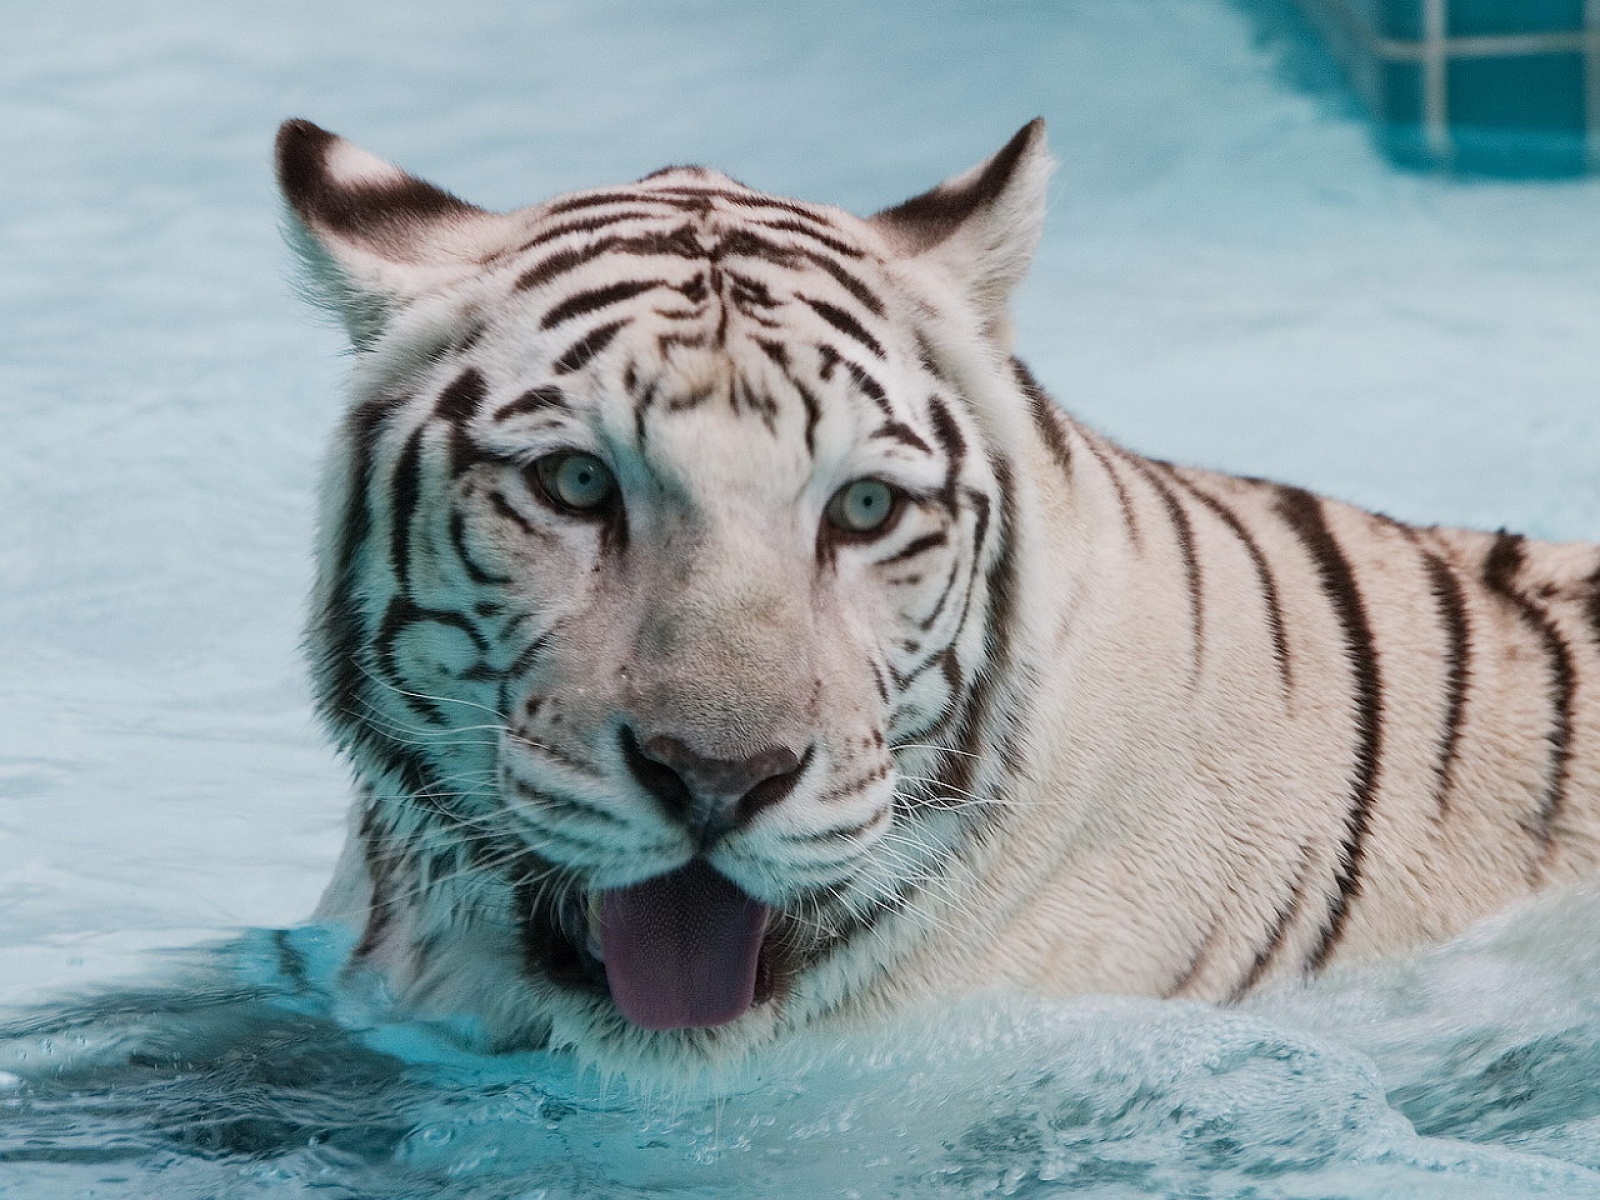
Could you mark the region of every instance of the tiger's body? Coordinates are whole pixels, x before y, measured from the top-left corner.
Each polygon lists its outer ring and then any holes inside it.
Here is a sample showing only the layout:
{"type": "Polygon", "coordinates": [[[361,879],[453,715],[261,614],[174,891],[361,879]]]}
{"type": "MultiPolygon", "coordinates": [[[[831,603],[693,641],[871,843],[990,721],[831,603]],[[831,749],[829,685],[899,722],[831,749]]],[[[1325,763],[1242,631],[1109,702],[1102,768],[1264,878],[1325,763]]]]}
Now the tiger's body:
{"type": "Polygon", "coordinates": [[[1235,999],[1262,985],[1437,938],[1600,859],[1600,548],[1401,524],[1297,489],[1152,461],[1110,443],[1053,406],[1010,353],[1005,304],[1037,241],[1049,164],[1037,122],[981,167],[869,220],[752,191],[716,173],[685,167],[501,216],[474,208],[301,121],[280,133],[279,171],[314,278],[345,317],[360,353],[353,406],[330,466],[311,642],[322,712],[358,770],[351,836],[321,913],[355,931],[352,970],[379,970],[406,1012],[470,1017],[488,1045],[565,1045],[610,1066],[682,1065],[738,1056],[791,1032],[983,986],[1235,999]]]}

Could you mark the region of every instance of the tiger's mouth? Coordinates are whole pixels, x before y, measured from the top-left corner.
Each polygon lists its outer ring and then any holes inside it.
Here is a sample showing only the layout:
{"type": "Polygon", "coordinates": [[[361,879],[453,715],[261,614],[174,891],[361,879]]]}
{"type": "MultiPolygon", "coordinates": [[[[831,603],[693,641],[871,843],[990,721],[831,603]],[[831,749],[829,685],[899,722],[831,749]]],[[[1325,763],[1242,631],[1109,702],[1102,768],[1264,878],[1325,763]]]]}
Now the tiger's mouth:
{"type": "Polygon", "coordinates": [[[591,893],[571,892],[541,913],[530,914],[529,929],[536,931],[528,953],[550,980],[563,987],[606,995],[627,1020],[647,1030],[706,1028],[727,1024],[773,999],[780,983],[798,967],[781,936],[779,915],[704,862],[697,859],[682,868],[627,887],[591,893]]]}

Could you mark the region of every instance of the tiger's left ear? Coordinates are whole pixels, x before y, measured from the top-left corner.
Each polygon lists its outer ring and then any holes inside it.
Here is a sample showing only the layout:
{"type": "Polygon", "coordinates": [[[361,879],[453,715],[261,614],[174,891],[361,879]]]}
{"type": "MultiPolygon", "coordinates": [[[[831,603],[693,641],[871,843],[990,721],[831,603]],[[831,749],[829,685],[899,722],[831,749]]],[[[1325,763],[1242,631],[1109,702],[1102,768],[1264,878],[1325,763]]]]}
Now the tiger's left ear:
{"type": "Polygon", "coordinates": [[[1048,181],[1055,165],[1047,146],[1043,118],[1037,118],[1021,129],[996,155],[931,190],[875,215],[871,220],[903,254],[936,263],[964,291],[992,333],[1008,341],[1007,301],[1029,267],[1042,232],[1048,181]]]}
{"type": "Polygon", "coordinates": [[[372,344],[397,312],[416,300],[470,274],[486,256],[509,243],[515,234],[512,218],[478,208],[305,120],[288,120],[280,127],[275,148],[278,181],[293,216],[289,236],[305,267],[312,291],[341,317],[358,349],[372,344]]]}

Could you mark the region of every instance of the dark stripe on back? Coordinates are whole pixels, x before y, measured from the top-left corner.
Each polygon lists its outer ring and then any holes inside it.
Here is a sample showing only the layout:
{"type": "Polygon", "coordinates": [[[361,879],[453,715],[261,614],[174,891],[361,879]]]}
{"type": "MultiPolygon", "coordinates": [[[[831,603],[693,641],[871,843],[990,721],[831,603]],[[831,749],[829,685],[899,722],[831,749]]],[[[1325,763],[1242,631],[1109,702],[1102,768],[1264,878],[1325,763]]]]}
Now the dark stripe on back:
{"type": "Polygon", "coordinates": [[[1293,678],[1287,643],[1286,627],[1274,576],[1260,547],[1234,511],[1220,499],[1202,490],[1184,475],[1163,462],[1169,477],[1223,521],[1244,547],[1252,562],[1262,594],[1275,663],[1286,695],[1293,691],[1293,678]]]}
{"type": "Polygon", "coordinates": [[[1452,567],[1439,556],[1419,546],[1429,578],[1429,586],[1436,603],[1446,640],[1445,708],[1441,723],[1438,754],[1435,766],[1438,816],[1442,818],[1449,814],[1470,673],[1470,630],[1463,590],[1452,567]]]}
{"type": "Polygon", "coordinates": [[[602,325],[590,331],[566,350],[555,362],[552,369],[555,374],[567,374],[579,370],[595,356],[606,348],[626,322],[618,321],[602,325]]]}
{"type": "Polygon", "coordinates": [[[1206,643],[1204,598],[1201,568],[1196,551],[1192,523],[1181,502],[1156,468],[1147,460],[1128,452],[1122,452],[1124,461],[1129,462],[1156,492],[1167,513],[1175,535],[1184,569],[1189,602],[1193,657],[1191,668],[1191,684],[1199,680],[1202,670],[1206,643]]]}
{"type": "Polygon", "coordinates": [[[1020,359],[1013,357],[1010,361],[1015,381],[1028,400],[1035,427],[1050,453],[1064,473],[1070,474],[1071,456],[1061,420],[1062,415],[1043,388],[1020,359]]]}
{"type": "Polygon", "coordinates": [[[1483,581],[1486,587],[1514,607],[1523,623],[1540,638],[1550,664],[1549,699],[1552,711],[1547,739],[1550,750],[1546,789],[1532,834],[1540,850],[1540,869],[1553,848],[1554,826],[1564,807],[1571,758],[1572,715],[1576,678],[1570,647],[1543,609],[1520,589],[1516,580],[1524,561],[1524,538],[1502,530],[1496,537],[1484,564],[1483,581]]]}
{"type": "Polygon", "coordinates": [[[1280,907],[1263,941],[1246,973],[1228,997],[1227,1003],[1236,1003],[1257,985],[1266,974],[1284,943],[1288,932],[1295,922],[1303,905],[1305,890],[1311,872],[1311,856],[1307,847],[1302,847],[1300,866],[1287,898],[1280,907]]]}
{"type": "Polygon", "coordinates": [[[1365,607],[1351,567],[1326,522],[1321,500],[1302,489],[1279,486],[1276,509],[1305,546],[1341,628],[1352,679],[1355,731],[1354,774],[1336,878],[1337,889],[1321,931],[1307,959],[1307,969],[1317,971],[1324,965],[1342,937],[1353,903],[1361,894],[1363,860],[1380,770],[1383,731],[1382,690],[1377,652],[1365,607]]]}
{"type": "Polygon", "coordinates": [[[1093,436],[1084,436],[1083,441],[1111,482],[1116,494],[1130,540],[1136,550],[1141,548],[1140,529],[1130,495],[1125,484],[1110,457],[1102,448],[1093,436]]]}
{"type": "Polygon", "coordinates": [[[1588,620],[1595,638],[1600,642],[1600,566],[1597,566],[1594,572],[1589,575],[1586,581],[1590,590],[1587,599],[1586,611],[1588,620]]]}

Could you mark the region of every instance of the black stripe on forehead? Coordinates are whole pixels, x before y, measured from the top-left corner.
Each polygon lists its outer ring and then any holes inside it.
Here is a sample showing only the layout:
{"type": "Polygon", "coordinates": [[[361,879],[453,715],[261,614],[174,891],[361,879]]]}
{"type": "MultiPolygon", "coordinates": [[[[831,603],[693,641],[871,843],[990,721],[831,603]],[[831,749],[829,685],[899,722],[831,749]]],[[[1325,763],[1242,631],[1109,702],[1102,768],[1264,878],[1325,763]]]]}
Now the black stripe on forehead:
{"type": "Polygon", "coordinates": [[[607,347],[626,322],[616,321],[596,327],[570,346],[555,362],[552,368],[555,374],[568,374],[580,369],[607,347]]]}
{"type": "Polygon", "coordinates": [[[659,287],[668,286],[664,279],[643,279],[623,281],[573,294],[549,310],[540,323],[541,330],[548,330],[566,321],[610,305],[622,302],[659,287]]]}
{"type": "Polygon", "coordinates": [[[683,224],[669,230],[603,237],[582,246],[564,248],[554,252],[524,270],[513,284],[513,291],[524,291],[545,285],[607,253],[646,256],[656,255],[697,260],[707,255],[691,225],[683,224]]]}
{"type": "Polygon", "coordinates": [[[880,360],[886,357],[883,347],[853,316],[832,304],[805,296],[799,298],[835,329],[854,340],[880,360]]]}
{"type": "Polygon", "coordinates": [[[888,401],[887,394],[881,384],[868,372],[858,364],[841,356],[835,348],[822,343],[816,347],[820,358],[819,376],[825,381],[831,380],[834,373],[840,366],[844,367],[852,382],[860,391],[875,403],[885,416],[893,419],[895,414],[888,401]]]}

